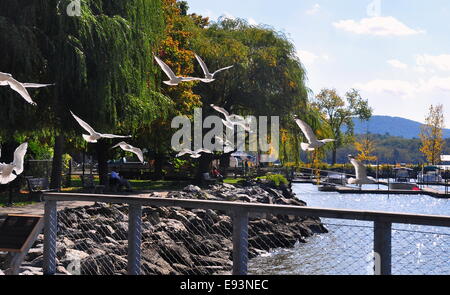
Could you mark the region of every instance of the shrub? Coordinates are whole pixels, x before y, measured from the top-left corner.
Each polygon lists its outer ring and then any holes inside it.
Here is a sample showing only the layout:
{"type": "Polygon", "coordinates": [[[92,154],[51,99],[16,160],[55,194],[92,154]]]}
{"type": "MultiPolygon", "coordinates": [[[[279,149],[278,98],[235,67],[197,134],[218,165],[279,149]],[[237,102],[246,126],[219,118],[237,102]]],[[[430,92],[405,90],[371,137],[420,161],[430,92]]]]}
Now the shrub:
{"type": "Polygon", "coordinates": [[[283,175],[279,174],[270,174],[260,178],[263,179],[264,179],[270,183],[277,187],[281,186],[282,184],[287,185],[289,184],[289,182],[283,175]]]}

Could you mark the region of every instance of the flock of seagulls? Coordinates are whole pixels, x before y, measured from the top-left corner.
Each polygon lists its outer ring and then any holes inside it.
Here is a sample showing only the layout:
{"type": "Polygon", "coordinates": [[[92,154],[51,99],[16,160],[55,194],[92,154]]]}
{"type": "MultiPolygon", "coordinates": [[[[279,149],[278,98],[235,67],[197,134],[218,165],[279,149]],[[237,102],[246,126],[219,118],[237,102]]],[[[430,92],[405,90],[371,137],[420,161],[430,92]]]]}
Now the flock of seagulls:
{"type": "MultiPolygon", "coordinates": [[[[191,77],[181,77],[176,75],[169,66],[156,56],[154,58],[164,73],[168,76],[169,80],[162,82],[170,86],[175,86],[182,82],[199,81],[206,83],[210,83],[215,81],[215,75],[223,71],[233,68],[233,66],[224,67],[212,73],[209,71],[208,67],[201,57],[196,54],[194,55],[203,71],[205,78],[191,77]]],[[[23,143],[15,150],[13,163],[8,164],[4,163],[0,163],[0,184],[6,184],[12,181],[23,172],[23,168],[24,158],[28,147],[28,143],[23,143]]],[[[36,105],[28,92],[27,88],[39,88],[51,86],[55,85],[53,84],[22,83],[13,78],[11,74],[0,72],[0,86],[8,86],[22,96],[29,104],[36,105]]],[[[301,143],[302,150],[311,152],[323,146],[328,143],[336,141],[333,139],[323,139],[319,140],[310,126],[299,118],[295,117],[295,121],[301,130],[308,142],[306,143],[301,143]]],[[[81,135],[85,141],[89,143],[96,143],[101,139],[131,138],[131,135],[127,136],[100,133],[96,131],[87,123],[70,111],[71,115],[88,134],[81,135]]],[[[223,108],[216,106],[212,104],[211,106],[215,111],[224,115],[223,123],[226,128],[233,130],[235,126],[239,126],[245,130],[251,132],[250,120],[238,115],[231,114],[223,108]]],[[[366,168],[361,162],[356,160],[352,155],[347,156],[355,168],[356,174],[356,178],[350,178],[347,183],[361,185],[375,183],[374,179],[367,176],[366,168]]],[[[123,141],[110,148],[112,149],[120,147],[123,151],[134,153],[143,164],[144,156],[142,150],[123,141]]],[[[207,149],[199,149],[194,151],[189,149],[184,149],[176,155],[179,157],[189,155],[193,158],[200,158],[203,153],[212,154],[212,151],[207,149]]],[[[234,146],[232,142],[226,138],[221,138],[216,136],[215,141],[224,147],[224,152],[229,153],[234,150],[234,146]]]]}

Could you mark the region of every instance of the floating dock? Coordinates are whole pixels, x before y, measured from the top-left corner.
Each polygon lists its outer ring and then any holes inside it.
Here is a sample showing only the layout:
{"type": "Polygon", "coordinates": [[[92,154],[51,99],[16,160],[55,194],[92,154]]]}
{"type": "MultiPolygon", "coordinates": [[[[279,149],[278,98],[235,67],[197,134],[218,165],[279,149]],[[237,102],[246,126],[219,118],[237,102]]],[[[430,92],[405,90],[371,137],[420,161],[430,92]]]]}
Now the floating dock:
{"type": "MultiPolygon", "coordinates": [[[[345,194],[379,194],[390,195],[426,195],[438,198],[450,199],[450,194],[446,194],[444,191],[440,191],[430,188],[423,188],[419,190],[413,190],[391,189],[364,189],[364,187],[361,189],[354,187],[343,186],[334,184],[331,184],[323,182],[319,182],[319,185],[324,185],[320,191],[335,192],[345,194]]],[[[317,185],[317,179],[312,179],[298,178],[292,180],[292,183],[311,184],[317,185]]],[[[377,184],[384,185],[388,185],[387,181],[382,180],[377,184]]]]}
{"type": "Polygon", "coordinates": [[[429,188],[424,188],[420,190],[393,190],[365,189],[360,189],[351,187],[339,186],[335,186],[335,191],[342,194],[373,194],[396,195],[426,195],[431,196],[437,198],[450,198],[450,194],[447,194],[444,192],[429,188]]]}

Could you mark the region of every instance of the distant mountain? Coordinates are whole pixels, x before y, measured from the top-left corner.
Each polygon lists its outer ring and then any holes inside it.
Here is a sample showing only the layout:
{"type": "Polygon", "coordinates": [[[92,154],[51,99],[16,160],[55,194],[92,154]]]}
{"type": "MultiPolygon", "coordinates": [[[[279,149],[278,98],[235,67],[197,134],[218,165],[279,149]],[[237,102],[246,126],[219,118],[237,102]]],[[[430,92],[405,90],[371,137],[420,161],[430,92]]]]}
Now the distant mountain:
{"type": "MultiPolygon", "coordinates": [[[[422,123],[407,119],[398,117],[382,116],[374,116],[367,122],[362,122],[358,119],[354,119],[355,127],[355,134],[365,134],[368,128],[369,133],[373,134],[388,135],[406,138],[406,139],[419,138],[420,130],[422,123]]],[[[450,138],[450,129],[444,129],[444,138],[450,138]]]]}

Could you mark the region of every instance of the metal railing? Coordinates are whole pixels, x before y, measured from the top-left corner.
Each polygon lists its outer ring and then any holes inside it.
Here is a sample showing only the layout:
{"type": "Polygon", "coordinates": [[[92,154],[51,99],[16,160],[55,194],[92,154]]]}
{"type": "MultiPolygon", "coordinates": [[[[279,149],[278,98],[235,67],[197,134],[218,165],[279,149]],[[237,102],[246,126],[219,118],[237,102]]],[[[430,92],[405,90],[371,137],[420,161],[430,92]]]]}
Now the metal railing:
{"type": "MultiPolygon", "coordinates": [[[[196,235],[215,235],[215,244],[230,235],[233,243],[229,247],[222,245],[217,249],[226,250],[231,250],[232,264],[232,275],[244,275],[248,274],[249,257],[254,257],[264,249],[280,248],[284,245],[291,245],[298,244],[287,235],[283,235],[283,230],[268,229],[272,225],[265,225],[264,220],[274,218],[287,225],[292,219],[305,220],[305,216],[316,218],[329,218],[350,221],[356,220],[370,222],[373,226],[368,227],[372,232],[374,259],[374,274],[383,275],[391,275],[392,269],[393,231],[393,224],[422,225],[427,226],[450,227],[450,216],[436,216],[409,214],[317,208],[283,205],[200,200],[194,199],[151,198],[140,196],[125,196],[76,194],[45,193],[45,203],[44,253],[43,262],[44,274],[51,275],[57,273],[57,253],[62,250],[57,248],[57,241],[68,236],[58,237],[59,234],[65,235],[73,222],[69,219],[65,220],[65,232],[59,233],[58,227],[61,221],[57,208],[58,203],[78,201],[98,203],[115,204],[121,208],[103,206],[99,208],[103,211],[118,211],[122,222],[128,220],[126,238],[123,233],[120,238],[125,244],[127,263],[127,274],[132,275],[138,275],[143,273],[142,257],[143,244],[153,245],[155,240],[147,241],[150,236],[154,238],[156,223],[147,219],[143,223],[143,211],[148,209],[155,210],[165,208],[181,208],[192,210],[217,210],[212,212],[226,212],[231,218],[231,227],[228,231],[227,224],[216,226],[221,223],[228,223],[224,220],[208,222],[205,212],[193,218],[198,222],[191,224],[196,235]],[[211,233],[211,227],[216,231],[211,233]],[[197,217],[202,215],[203,219],[197,217]],[[122,216],[127,215],[128,219],[122,216]],[[147,232],[151,227],[152,231],[147,232]],[[273,242],[276,238],[277,243],[273,242]]],[[[185,256],[189,254],[180,250],[178,254],[173,251],[167,251],[172,263],[178,265],[178,259],[190,259],[190,265],[195,265],[198,261],[185,256]]],[[[73,233],[78,236],[83,235],[85,230],[94,236],[100,227],[96,224],[96,230],[89,229],[82,230],[78,229],[73,233]]],[[[192,237],[184,234],[182,241],[174,242],[175,246],[182,243],[192,246],[192,237]]],[[[365,247],[367,243],[361,240],[355,239],[352,244],[365,247]]],[[[209,269],[219,268],[217,261],[209,261],[209,269]]],[[[159,235],[156,239],[156,245],[161,245],[165,240],[159,235]]],[[[192,257],[201,258],[199,254],[210,255],[197,250],[192,257]]],[[[90,216],[84,223],[92,224],[94,222],[90,216]]],[[[107,222],[112,225],[118,221],[112,219],[107,222]]],[[[444,243],[444,247],[450,248],[450,243],[444,243]]],[[[177,212],[165,212],[172,215],[177,212]]],[[[221,266],[222,271],[228,269],[221,266]]],[[[146,217],[151,213],[145,212],[146,217]]],[[[347,225],[347,229],[353,228],[347,225]]],[[[301,235],[295,238],[301,239],[301,235]]]]}

